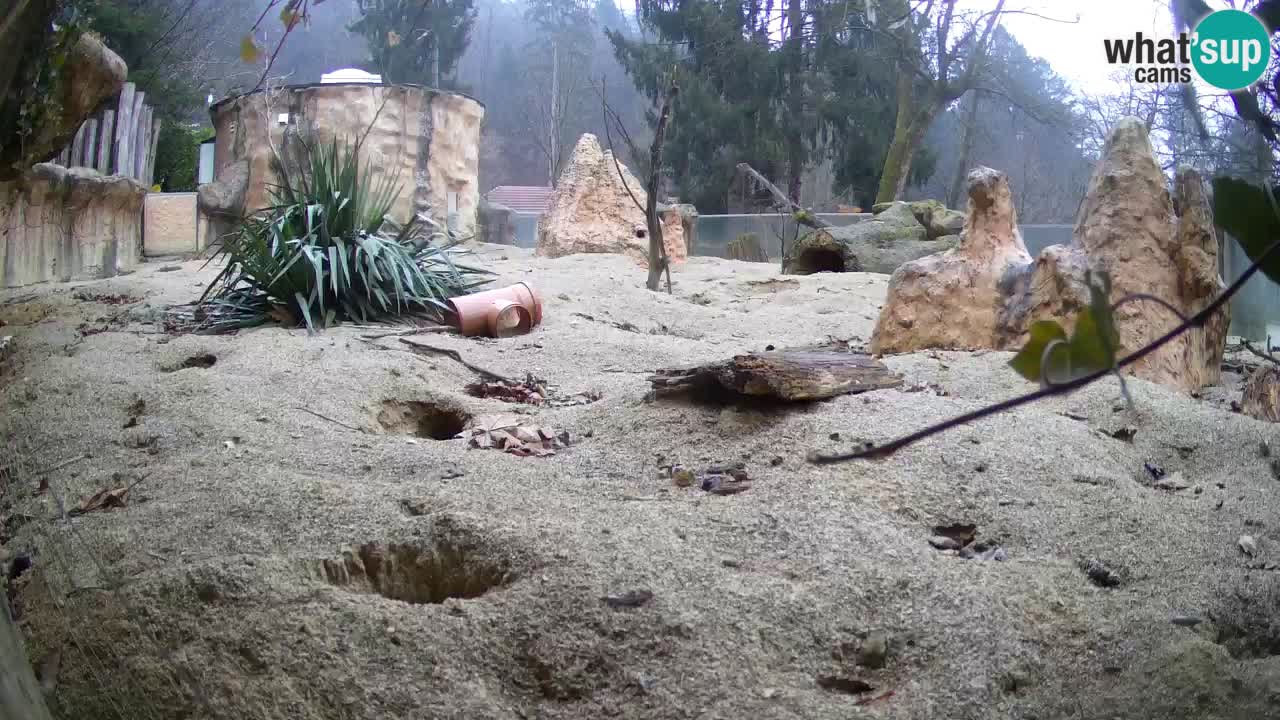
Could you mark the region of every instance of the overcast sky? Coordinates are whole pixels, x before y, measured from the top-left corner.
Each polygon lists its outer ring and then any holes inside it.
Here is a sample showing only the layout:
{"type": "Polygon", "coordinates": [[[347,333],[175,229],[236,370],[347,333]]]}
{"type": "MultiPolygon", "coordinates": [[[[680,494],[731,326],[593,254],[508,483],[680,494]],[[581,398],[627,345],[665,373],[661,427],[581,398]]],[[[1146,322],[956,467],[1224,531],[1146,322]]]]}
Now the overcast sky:
{"type": "MultiPolygon", "coordinates": [[[[1168,0],[1012,0],[1006,7],[1027,10],[1071,23],[1054,22],[1028,15],[1008,15],[1003,24],[1024,46],[1031,55],[1041,57],[1050,63],[1059,75],[1084,92],[1106,92],[1112,85],[1108,77],[1117,69],[1106,63],[1103,48],[1103,39],[1129,37],[1138,31],[1163,37],[1172,36],[1172,22],[1168,9],[1168,0]]],[[[967,0],[970,7],[989,8],[994,6],[994,0],[967,0]]],[[[1209,0],[1211,7],[1223,7],[1223,3],[1217,0],[1209,0]]]]}

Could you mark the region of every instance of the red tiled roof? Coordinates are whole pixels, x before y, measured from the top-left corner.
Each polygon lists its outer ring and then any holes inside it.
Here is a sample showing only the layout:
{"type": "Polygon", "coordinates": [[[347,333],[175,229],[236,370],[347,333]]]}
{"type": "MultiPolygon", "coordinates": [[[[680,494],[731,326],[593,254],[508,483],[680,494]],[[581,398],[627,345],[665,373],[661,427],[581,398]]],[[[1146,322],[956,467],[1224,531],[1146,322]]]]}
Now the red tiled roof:
{"type": "Polygon", "coordinates": [[[554,188],[534,186],[497,186],[486,194],[486,199],[491,202],[503,205],[510,208],[517,213],[542,214],[548,210],[554,188]]]}

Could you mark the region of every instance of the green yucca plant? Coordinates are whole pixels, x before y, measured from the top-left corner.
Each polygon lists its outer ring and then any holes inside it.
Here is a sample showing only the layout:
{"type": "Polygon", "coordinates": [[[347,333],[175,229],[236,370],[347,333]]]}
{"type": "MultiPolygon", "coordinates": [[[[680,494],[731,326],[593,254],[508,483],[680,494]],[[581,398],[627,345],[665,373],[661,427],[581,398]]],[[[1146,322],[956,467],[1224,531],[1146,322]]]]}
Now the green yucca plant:
{"type": "Polygon", "coordinates": [[[490,271],[455,262],[454,258],[465,253],[446,232],[430,232],[417,217],[401,228],[385,218],[402,190],[395,175],[374,180],[370,163],[360,167],[357,144],[310,145],[294,137],[298,160],[292,169],[275,154],[271,164],[279,182],[271,187],[271,205],[251,215],[223,241],[217,257],[225,257],[226,264],[197,303],[202,328],[215,333],[259,325],[274,319],[306,326],[311,332],[348,319],[365,323],[419,317],[441,320],[448,298],[464,294],[489,281],[490,271]]]}

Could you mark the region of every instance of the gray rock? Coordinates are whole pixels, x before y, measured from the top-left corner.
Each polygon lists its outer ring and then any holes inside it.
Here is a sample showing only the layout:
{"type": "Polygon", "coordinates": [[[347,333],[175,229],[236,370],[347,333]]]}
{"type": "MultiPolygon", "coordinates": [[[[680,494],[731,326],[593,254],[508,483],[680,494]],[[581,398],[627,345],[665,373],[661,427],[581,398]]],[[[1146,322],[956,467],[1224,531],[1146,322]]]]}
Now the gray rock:
{"type": "Polygon", "coordinates": [[[889,642],[886,634],[879,632],[872,632],[862,643],[857,654],[857,663],[862,666],[873,669],[879,669],[884,667],[887,661],[888,646],[889,642]]]}
{"type": "Polygon", "coordinates": [[[824,272],[870,272],[890,274],[904,263],[955,247],[958,241],[929,241],[925,229],[904,209],[905,216],[891,208],[873,220],[856,223],[850,226],[825,228],[814,231],[802,237],[789,248],[784,263],[784,273],[802,275],[824,272]]]}

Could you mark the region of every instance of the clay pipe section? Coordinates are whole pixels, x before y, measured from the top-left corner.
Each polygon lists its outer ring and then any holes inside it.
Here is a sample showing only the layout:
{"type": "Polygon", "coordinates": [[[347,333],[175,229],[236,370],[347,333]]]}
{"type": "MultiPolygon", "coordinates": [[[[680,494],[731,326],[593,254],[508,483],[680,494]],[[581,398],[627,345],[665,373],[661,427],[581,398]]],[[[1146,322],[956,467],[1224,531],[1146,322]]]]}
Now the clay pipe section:
{"type": "Polygon", "coordinates": [[[536,292],[527,284],[522,282],[514,285],[458,297],[447,300],[453,316],[453,322],[464,336],[508,337],[527,333],[534,326],[540,324],[542,317],[542,303],[536,292]]]}

